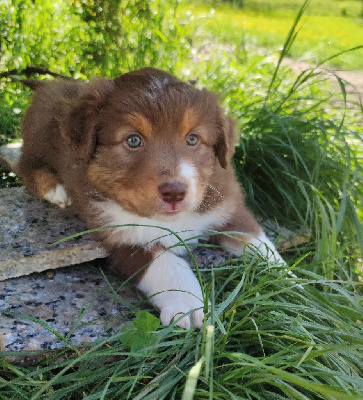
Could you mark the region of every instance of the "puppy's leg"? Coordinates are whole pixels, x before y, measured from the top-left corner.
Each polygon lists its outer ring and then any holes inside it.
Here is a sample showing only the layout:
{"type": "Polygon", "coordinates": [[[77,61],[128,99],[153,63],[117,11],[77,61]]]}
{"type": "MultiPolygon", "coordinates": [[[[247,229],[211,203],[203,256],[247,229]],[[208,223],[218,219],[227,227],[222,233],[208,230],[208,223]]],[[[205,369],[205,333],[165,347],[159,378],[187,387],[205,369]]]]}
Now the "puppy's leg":
{"type": "Polygon", "coordinates": [[[24,173],[21,173],[22,180],[24,185],[30,193],[40,198],[48,201],[62,208],[71,205],[71,201],[68,197],[66,192],[63,186],[59,181],[55,174],[45,167],[36,169],[24,171],[24,173]]]}
{"type": "Polygon", "coordinates": [[[231,233],[231,235],[217,235],[215,239],[220,245],[239,257],[245,250],[251,253],[257,252],[267,259],[269,261],[285,265],[287,265],[276,249],[273,243],[268,239],[260,226],[250,211],[243,206],[238,209],[239,213],[232,216],[229,222],[218,230],[228,232],[240,232],[246,234],[231,233]]]}
{"type": "Polygon", "coordinates": [[[160,318],[163,325],[167,325],[174,319],[177,325],[186,329],[193,327],[200,329],[203,325],[204,314],[203,311],[203,297],[200,285],[196,277],[192,271],[187,261],[169,251],[165,251],[161,248],[151,251],[130,246],[121,246],[111,252],[111,261],[114,269],[118,269],[124,274],[130,276],[134,275],[134,280],[137,284],[138,289],[141,290],[160,311],[160,318]]]}
{"type": "MultiPolygon", "coordinates": [[[[261,232],[255,237],[250,237],[246,243],[245,247],[248,251],[252,253],[256,251],[269,261],[279,263],[277,264],[287,265],[275,247],[271,240],[267,238],[265,233],[264,233],[261,228],[261,232]]],[[[237,251],[237,254],[241,254],[241,251],[237,251]]]]}
{"type": "Polygon", "coordinates": [[[153,261],[138,284],[138,288],[151,297],[151,302],[157,306],[161,312],[160,317],[161,321],[164,325],[168,325],[173,318],[177,320],[177,325],[186,329],[193,327],[200,328],[203,326],[203,298],[201,288],[196,277],[185,260],[177,256],[169,251],[164,252],[160,252],[153,261]],[[189,315],[182,315],[191,311],[194,311],[189,315]]]}

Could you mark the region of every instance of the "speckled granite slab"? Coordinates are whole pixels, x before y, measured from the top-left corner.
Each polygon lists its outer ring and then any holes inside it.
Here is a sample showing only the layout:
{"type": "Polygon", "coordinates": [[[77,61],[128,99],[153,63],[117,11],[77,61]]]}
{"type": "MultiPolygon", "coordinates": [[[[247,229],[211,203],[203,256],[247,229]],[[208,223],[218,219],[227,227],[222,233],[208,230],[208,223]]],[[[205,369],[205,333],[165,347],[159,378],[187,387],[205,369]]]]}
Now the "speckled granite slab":
{"type": "Polygon", "coordinates": [[[92,240],[89,235],[83,235],[55,246],[51,244],[69,235],[86,230],[86,226],[73,214],[66,210],[62,210],[53,205],[31,197],[27,195],[22,187],[0,189],[0,280],[26,275],[35,272],[40,272],[52,268],[57,268],[89,261],[106,255],[105,251],[92,240]]]}
{"type": "MultiPolygon", "coordinates": [[[[129,319],[128,314],[138,300],[134,291],[128,286],[124,286],[122,281],[112,276],[105,277],[100,270],[89,264],[82,265],[59,269],[52,274],[42,273],[36,273],[28,276],[0,282],[0,323],[1,351],[22,351],[45,350],[64,348],[69,348],[71,344],[76,346],[109,336],[117,331],[129,319]]],[[[14,358],[18,361],[36,361],[40,355],[32,357],[14,358]]]]}
{"type": "MultiPolygon", "coordinates": [[[[45,357],[48,350],[68,348],[92,342],[109,336],[119,331],[123,324],[131,319],[138,309],[150,306],[136,291],[132,285],[126,284],[123,280],[108,273],[106,260],[98,260],[97,262],[67,267],[51,272],[35,273],[31,275],[0,282],[0,357],[5,356],[8,360],[19,363],[34,363],[45,357]],[[16,355],[19,352],[32,352],[29,354],[16,355]],[[101,267],[106,267],[105,272],[101,272],[101,267]]],[[[193,251],[197,262],[201,268],[216,266],[231,256],[227,253],[219,249],[212,250],[207,247],[200,247],[193,251]]]]}
{"type": "MultiPolygon", "coordinates": [[[[52,204],[28,196],[22,186],[17,188],[0,189],[0,281],[33,273],[81,263],[107,256],[105,250],[92,240],[89,235],[83,235],[54,246],[52,244],[58,240],[87,229],[85,225],[79,218],[69,211],[60,209],[52,204]]],[[[269,237],[274,240],[279,248],[284,249],[306,242],[306,237],[294,233],[286,229],[277,227],[273,222],[263,224],[269,237]]]]}

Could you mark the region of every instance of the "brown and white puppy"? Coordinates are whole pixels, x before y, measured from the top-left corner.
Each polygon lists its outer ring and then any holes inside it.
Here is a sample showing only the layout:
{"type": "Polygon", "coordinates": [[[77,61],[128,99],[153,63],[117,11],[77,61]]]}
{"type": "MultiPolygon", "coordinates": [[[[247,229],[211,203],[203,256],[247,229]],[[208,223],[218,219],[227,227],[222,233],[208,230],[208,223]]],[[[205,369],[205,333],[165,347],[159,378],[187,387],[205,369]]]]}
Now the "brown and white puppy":
{"type": "Polygon", "coordinates": [[[19,169],[24,184],[32,194],[63,207],[70,206],[84,219],[90,228],[119,225],[127,225],[97,232],[96,237],[109,253],[113,268],[130,277],[160,311],[162,324],[168,324],[175,317],[179,326],[186,328],[193,326],[199,328],[203,325],[203,301],[201,287],[187,261],[180,257],[185,251],[176,236],[158,227],[170,229],[186,240],[211,230],[241,232],[232,236],[221,235],[213,236],[217,242],[237,255],[241,254],[246,243],[250,243],[268,259],[283,263],[280,256],[244,203],[243,195],[230,162],[234,150],[235,136],[232,123],[223,113],[214,95],[205,89],[199,90],[165,72],[150,67],[122,75],[114,80],[98,78],[89,83],[62,81],[27,83],[36,89],[35,97],[24,118],[22,127],[24,144],[19,169]]]}

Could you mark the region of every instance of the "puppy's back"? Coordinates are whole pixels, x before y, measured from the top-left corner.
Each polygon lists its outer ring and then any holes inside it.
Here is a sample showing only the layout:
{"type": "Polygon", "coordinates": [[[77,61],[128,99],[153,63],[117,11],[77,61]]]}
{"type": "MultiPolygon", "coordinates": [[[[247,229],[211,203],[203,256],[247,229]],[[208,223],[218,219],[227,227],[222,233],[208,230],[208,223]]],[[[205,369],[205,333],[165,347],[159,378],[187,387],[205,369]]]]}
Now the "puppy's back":
{"type": "Polygon", "coordinates": [[[45,126],[60,119],[62,110],[64,104],[76,101],[84,90],[87,84],[82,82],[60,80],[43,83],[32,83],[28,86],[35,90],[34,98],[22,122],[22,127],[23,135],[33,134],[31,132],[37,132],[37,136],[42,133],[42,129],[46,132],[45,126]]]}
{"type": "Polygon", "coordinates": [[[66,106],[76,101],[86,89],[88,83],[83,83],[74,81],[58,80],[31,85],[35,89],[35,93],[32,102],[23,119],[22,124],[23,147],[18,168],[21,177],[26,176],[31,169],[41,168],[46,165],[56,170],[64,161],[67,156],[64,151],[65,149],[65,144],[60,131],[60,122],[66,106]]]}

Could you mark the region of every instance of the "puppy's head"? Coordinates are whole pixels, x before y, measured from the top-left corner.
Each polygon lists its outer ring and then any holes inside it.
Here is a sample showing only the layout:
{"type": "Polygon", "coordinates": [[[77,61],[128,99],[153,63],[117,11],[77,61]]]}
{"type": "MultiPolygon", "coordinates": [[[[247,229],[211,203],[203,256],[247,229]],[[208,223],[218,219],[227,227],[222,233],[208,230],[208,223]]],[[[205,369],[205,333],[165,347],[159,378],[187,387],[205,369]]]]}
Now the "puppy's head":
{"type": "Polygon", "coordinates": [[[112,81],[98,80],[91,83],[89,92],[82,97],[77,105],[69,111],[63,125],[63,133],[74,150],[74,155],[87,165],[88,178],[103,195],[114,200],[129,212],[148,217],[169,218],[184,211],[196,210],[203,200],[209,180],[217,168],[227,168],[234,149],[234,134],[231,121],[225,117],[214,95],[206,90],[199,90],[165,72],[151,68],[144,68],[124,75],[112,81]]]}

